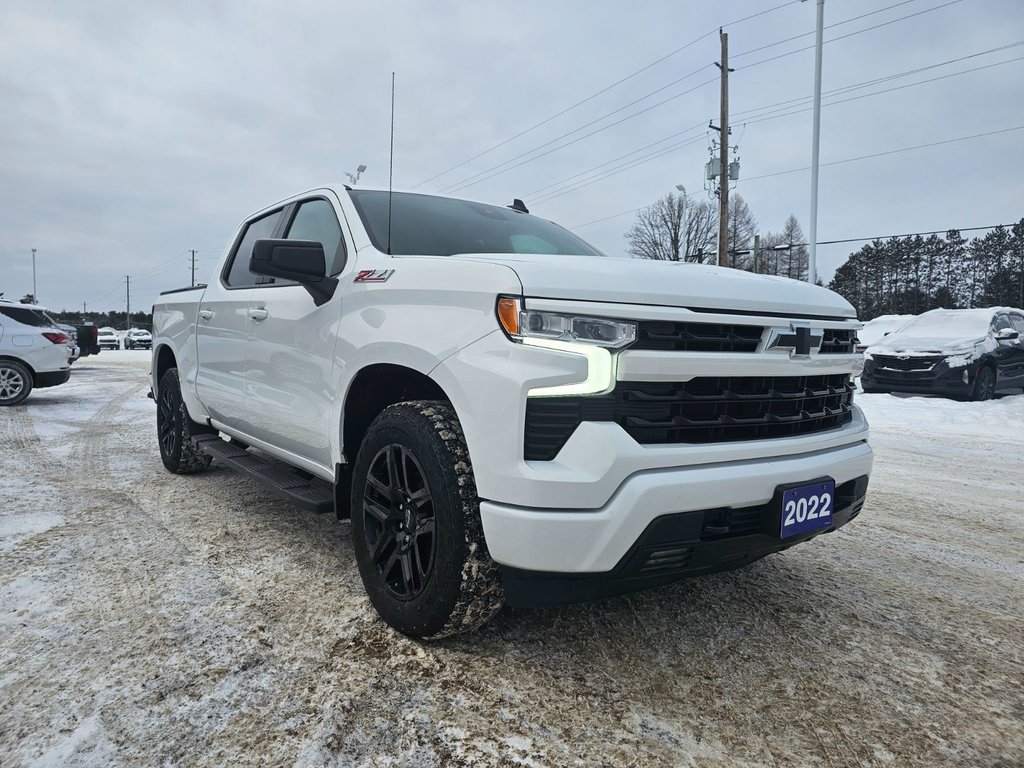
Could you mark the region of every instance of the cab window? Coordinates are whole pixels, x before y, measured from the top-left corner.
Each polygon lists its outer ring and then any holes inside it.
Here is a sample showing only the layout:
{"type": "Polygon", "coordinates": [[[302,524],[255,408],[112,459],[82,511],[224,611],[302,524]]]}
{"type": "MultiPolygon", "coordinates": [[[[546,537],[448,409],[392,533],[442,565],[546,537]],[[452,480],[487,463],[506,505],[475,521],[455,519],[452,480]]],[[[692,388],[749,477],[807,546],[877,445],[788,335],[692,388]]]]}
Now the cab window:
{"type": "Polygon", "coordinates": [[[328,275],[335,275],[341,272],[345,264],[346,254],[342,235],[342,231],[332,205],[325,199],[315,199],[306,201],[300,204],[293,218],[286,235],[287,239],[303,240],[319,242],[323,245],[328,275]]]}
{"type": "Polygon", "coordinates": [[[249,271],[249,263],[253,246],[256,240],[271,238],[276,230],[280,216],[282,210],[277,210],[250,222],[246,227],[239,243],[235,250],[225,281],[230,288],[251,287],[265,282],[269,279],[249,271]]]}

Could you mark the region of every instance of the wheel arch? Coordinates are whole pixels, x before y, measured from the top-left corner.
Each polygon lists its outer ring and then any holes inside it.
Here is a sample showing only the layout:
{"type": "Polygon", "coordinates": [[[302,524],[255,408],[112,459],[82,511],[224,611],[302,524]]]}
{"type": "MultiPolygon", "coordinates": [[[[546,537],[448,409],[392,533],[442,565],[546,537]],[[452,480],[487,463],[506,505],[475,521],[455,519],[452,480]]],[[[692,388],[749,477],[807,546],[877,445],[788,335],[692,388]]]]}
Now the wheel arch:
{"type": "Polygon", "coordinates": [[[384,409],[396,403],[411,400],[443,400],[454,408],[450,397],[436,381],[421,371],[402,365],[387,363],[375,363],[362,368],[354,377],[345,396],[341,422],[341,451],[350,466],[354,464],[360,446],[371,424],[384,409]]]}
{"type": "Polygon", "coordinates": [[[17,363],[25,367],[29,372],[33,379],[33,384],[37,374],[33,366],[27,360],[10,355],[6,355],[0,354],[0,359],[17,363]]]}
{"type": "Polygon", "coordinates": [[[154,393],[156,393],[160,381],[168,369],[173,367],[177,367],[177,360],[170,346],[166,344],[162,344],[158,346],[158,350],[154,356],[154,375],[153,379],[154,389],[154,393]]]}

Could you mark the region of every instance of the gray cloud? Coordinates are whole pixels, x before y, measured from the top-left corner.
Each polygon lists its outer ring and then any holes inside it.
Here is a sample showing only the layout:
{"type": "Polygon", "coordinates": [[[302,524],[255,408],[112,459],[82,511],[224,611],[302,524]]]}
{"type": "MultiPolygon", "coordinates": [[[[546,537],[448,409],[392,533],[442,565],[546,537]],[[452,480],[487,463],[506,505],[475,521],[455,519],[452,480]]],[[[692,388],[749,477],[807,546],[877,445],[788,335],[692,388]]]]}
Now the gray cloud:
{"type": "MultiPolygon", "coordinates": [[[[713,4],[568,0],[560,3],[252,3],[180,4],[7,2],[0,11],[0,215],[0,289],[14,298],[31,289],[30,248],[39,248],[39,294],[54,309],[96,300],[96,309],[123,305],[123,275],[133,274],[135,307],[151,304],[159,291],[188,282],[188,248],[198,248],[202,280],[241,217],[277,198],[332,180],[365,162],[365,185],[387,185],[390,72],[397,71],[395,186],[411,186],[517,133],[717,26],[778,4],[774,2],[713,4]]],[[[1012,221],[1023,216],[1021,132],[822,168],[819,236],[821,240],[1012,221]]],[[[1023,124],[1020,85],[1024,61],[826,108],[822,115],[822,163],[1023,124]]],[[[1024,39],[1024,7],[1012,0],[969,0],[825,46],[824,89],[828,90],[1024,39]]],[[[571,146],[458,193],[502,203],[717,116],[717,88],[712,84],[571,146]]],[[[807,231],[809,173],[752,178],[809,164],[810,112],[757,123],[734,120],[743,176],[738,186],[764,230],[777,229],[794,212],[807,231]]],[[[813,29],[814,6],[800,2],[728,29],[734,61],[731,101],[734,112],[811,94],[813,51],[751,67],[758,60],[812,43],[810,36],[745,56],[741,52],[813,29]]],[[[570,226],[650,203],[679,182],[700,193],[707,145],[697,130],[698,143],[531,209],[570,226]]],[[[714,35],[536,131],[422,187],[434,191],[524,152],[719,58],[714,35]]],[[[624,253],[628,214],[579,230],[607,253],[624,253]]],[[[826,32],[826,39],[942,4],[939,0],[917,0],[826,32]]],[[[893,3],[828,0],[825,23],[834,23],[893,3]]],[[[920,75],[917,80],[1024,55],[1023,47],[920,75]]],[[[829,274],[853,247],[821,247],[822,270],[829,274]]],[[[711,71],[663,92],[663,98],[704,81],[711,71]]]]}

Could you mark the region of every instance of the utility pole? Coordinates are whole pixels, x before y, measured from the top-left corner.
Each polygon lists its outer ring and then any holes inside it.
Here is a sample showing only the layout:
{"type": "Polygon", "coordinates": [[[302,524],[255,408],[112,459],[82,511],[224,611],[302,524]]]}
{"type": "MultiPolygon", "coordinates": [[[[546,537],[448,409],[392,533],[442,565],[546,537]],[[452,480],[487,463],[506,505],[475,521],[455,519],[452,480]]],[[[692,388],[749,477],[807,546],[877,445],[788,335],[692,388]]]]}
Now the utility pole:
{"type": "Polygon", "coordinates": [[[809,238],[808,282],[815,285],[817,278],[816,255],[818,190],[820,122],[823,21],[824,0],[817,0],[815,71],[814,102],[813,113],[811,188],[811,212],[809,238]]]}
{"type": "Polygon", "coordinates": [[[31,249],[32,255],[33,283],[33,290],[32,294],[34,303],[39,305],[39,301],[37,293],[36,278],[36,254],[37,250],[36,247],[31,249]]]}
{"type": "Polygon", "coordinates": [[[130,329],[131,325],[130,320],[130,276],[125,276],[126,284],[126,330],[130,329]]]}
{"type": "Polygon", "coordinates": [[[191,249],[191,286],[195,288],[195,257],[196,251],[195,249],[191,249]]]}
{"type": "Polygon", "coordinates": [[[753,272],[756,274],[760,274],[760,235],[756,234],[754,237],[753,248],[753,272]]]}
{"type": "Polygon", "coordinates": [[[718,258],[720,266],[728,266],[728,185],[729,181],[728,170],[729,127],[728,84],[728,36],[720,27],[721,57],[721,62],[716,64],[721,70],[720,115],[719,201],[720,210],[719,215],[719,231],[718,258]]]}

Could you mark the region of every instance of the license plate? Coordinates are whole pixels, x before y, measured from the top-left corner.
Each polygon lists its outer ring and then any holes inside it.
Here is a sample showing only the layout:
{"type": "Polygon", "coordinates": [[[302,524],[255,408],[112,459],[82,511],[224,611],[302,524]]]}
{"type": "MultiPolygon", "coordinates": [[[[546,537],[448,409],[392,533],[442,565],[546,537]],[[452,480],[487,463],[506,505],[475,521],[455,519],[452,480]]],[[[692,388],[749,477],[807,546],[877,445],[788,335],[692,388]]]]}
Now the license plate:
{"type": "Polygon", "coordinates": [[[780,537],[784,539],[792,536],[831,526],[834,506],[835,482],[830,480],[807,485],[789,488],[783,491],[782,501],[780,537]]]}

